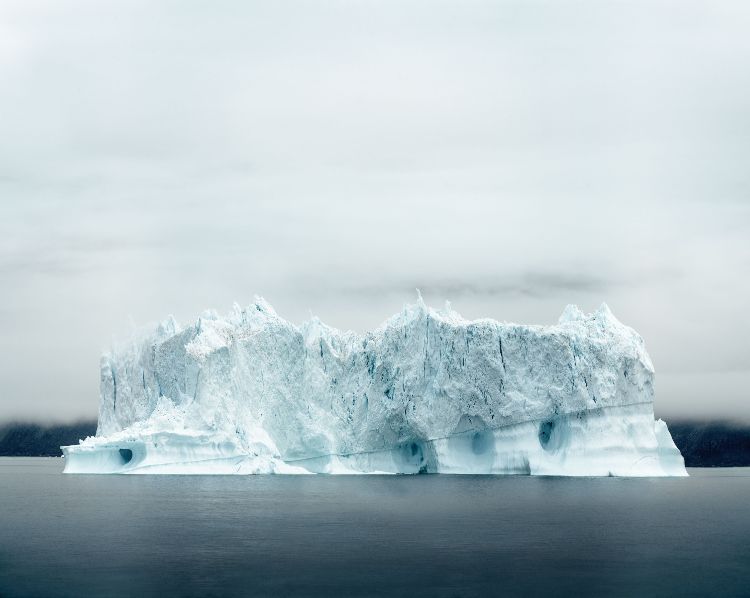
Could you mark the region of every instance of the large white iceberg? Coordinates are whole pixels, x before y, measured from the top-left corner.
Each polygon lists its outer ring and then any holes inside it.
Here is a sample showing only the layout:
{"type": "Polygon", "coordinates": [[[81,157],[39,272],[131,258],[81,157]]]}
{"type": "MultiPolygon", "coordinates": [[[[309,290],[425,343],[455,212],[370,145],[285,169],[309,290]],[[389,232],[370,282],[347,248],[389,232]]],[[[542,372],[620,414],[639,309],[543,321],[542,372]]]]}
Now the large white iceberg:
{"type": "Polygon", "coordinates": [[[97,435],[63,448],[67,473],[166,473],[207,474],[294,473],[441,473],[589,476],[687,476],[682,457],[664,422],[653,418],[653,366],[639,334],[617,321],[606,305],[586,316],[576,306],[568,306],[555,326],[532,326],[501,323],[490,319],[467,321],[447,305],[441,312],[427,307],[421,298],[376,329],[363,335],[331,329],[315,318],[298,327],[284,320],[262,299],[225,317],[207,311],[192,325],[182,329],[171,316],[150,333],[104,355],[101,361],[101,397],[97,435]]]}

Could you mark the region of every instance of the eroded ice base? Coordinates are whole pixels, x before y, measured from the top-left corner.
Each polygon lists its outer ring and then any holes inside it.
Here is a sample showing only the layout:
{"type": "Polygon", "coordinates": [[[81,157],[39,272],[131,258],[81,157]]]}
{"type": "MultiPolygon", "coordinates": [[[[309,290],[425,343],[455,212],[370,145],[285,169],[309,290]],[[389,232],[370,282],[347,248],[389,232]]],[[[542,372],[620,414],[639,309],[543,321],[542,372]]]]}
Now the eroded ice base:
{"type": "Polygon", "coordinates": [[[591,410],[546,421],[531,421],[498,428],[471,429],[444,438],[410,439],[387,449],[351,454],[317,455],[302,459],[286,459],[275,450],[271,443],[258,442],[249,449],[242,449],[236,439],[186,431],[142,433],[137,438],[118,435],[108,438],[91,438],[78,445],[63,448],[66,460],[65,473],[251,474],[260,473],[298,474],[316,473],[339,474],[398,474],[437,473],[577,476],[686,476],[683,458],[673,442],[664,422],[653,418],[652,404],[641,404],[591,410]]]}

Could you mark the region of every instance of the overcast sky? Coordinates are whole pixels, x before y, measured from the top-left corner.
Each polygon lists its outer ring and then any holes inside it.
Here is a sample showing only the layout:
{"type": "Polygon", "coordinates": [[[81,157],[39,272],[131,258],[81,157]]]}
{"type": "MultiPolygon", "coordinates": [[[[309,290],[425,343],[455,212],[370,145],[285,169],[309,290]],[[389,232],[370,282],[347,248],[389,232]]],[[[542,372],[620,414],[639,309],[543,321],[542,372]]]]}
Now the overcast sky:
{"type": "Polygon", "coordinates": [[[606,300],[618,318],[643,334],[657,370],[656,412],[663,416],[750,417],[750,161],[750,2],[433,2],[102,2],[2,0],[0,12],[0,419],[19,417],[65,420],[98,414],[99,354],[117,337],[170,313],[189,323],[207,306],[225,311],[260,294],[296,324],[314,313],[333,326],[365,331],[415,299],[416,286],[435,307],[448,298],[462,315],[528,323],[553,323],[568,302],[590,311],[606,300]]]}

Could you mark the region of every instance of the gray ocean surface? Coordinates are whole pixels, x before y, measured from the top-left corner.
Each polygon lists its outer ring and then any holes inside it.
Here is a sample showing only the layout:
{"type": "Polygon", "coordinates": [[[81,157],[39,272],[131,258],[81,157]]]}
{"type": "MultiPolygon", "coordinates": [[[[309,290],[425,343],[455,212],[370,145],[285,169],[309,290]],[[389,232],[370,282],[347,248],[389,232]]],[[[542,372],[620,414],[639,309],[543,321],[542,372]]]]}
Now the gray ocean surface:
{"type": "Polygon", "coordinates": [[[750,469],[690,469],[690,479],[547,478],[431,475],[409,476],[61,476],[62,458],[0,458],[0,596],[408,596],[412,597],[535,596],[750,596],[750,469]]]}

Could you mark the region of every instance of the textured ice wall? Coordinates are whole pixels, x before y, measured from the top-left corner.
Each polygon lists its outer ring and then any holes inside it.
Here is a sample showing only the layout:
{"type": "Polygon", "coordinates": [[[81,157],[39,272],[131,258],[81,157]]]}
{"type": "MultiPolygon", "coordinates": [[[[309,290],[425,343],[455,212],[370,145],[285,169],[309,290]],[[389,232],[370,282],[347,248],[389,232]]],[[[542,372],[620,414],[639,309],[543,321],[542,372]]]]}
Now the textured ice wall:
{"type": "Polygon", "coordinates": [[[638,333],[618,322],[605,305],[589,316],[568,305],[557,325],[548,327],[505,324],[492,320],[466,321],[448,306],[440,312],[428,308],[421,299],[364,336],[335,330],[314,319],[299,328],[279,317],[263,299],[224,318],[206,311],[195,324],[183,329],[170,317],[152,333],[104,355],[101,362],[101,398],[97,436],[65,449],[66,471],[211,473],[294,472],[396,472],[515,473],[577,475],[685,475],[684,463],[663,422],[653,421],[653,367],[638,333]]]}

